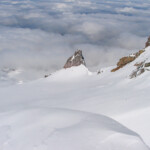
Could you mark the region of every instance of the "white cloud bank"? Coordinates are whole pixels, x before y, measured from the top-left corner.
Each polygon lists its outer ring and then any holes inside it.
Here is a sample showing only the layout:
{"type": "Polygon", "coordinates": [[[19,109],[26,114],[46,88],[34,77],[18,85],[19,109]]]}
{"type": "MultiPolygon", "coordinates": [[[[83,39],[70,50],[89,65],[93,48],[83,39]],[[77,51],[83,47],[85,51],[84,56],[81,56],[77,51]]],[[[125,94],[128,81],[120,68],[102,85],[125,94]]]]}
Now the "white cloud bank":
{"type": "Polygon", "coordinates": [[[109,0],[83,0],[59,0],[55,1],[49,0],[18,0],[14,1],[10,0],[0,1],[0,67],[8,67],[21,68],[52,71],[56,70],[62,67],[68,57],[77,49],[82,49],[86,60],[86,63],[89,68],[94,70],[104,66],[114,65],[120,56],[126,55],[131,52],[144,47],[145,40],[150,34],[150,30],[149,26],[150,22],[149,18],[150,16],[150,2],[145,0],[144,1],[136,0],[130,0],[121,1],[117,0],[113,1],[109,0]]]}

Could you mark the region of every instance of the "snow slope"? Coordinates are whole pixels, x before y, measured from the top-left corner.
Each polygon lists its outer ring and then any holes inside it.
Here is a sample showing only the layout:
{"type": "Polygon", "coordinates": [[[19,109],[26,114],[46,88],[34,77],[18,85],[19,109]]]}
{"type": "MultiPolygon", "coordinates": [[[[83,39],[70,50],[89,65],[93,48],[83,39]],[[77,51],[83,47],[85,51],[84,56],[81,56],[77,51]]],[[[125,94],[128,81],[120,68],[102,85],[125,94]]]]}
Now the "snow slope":
{"type": "Polygon", "coordinates": [[[127,150],[125,149],[132,150],[136,149],[149,150],[145,145],[141,139],[137,134],[126,128],[117,122],[107,117],[100,115],[89,113],[64,109],[59,109],[43,108],[39,108],[27,108],[19,110],[3,113],[3,117],[1,117],[0,130],[1,135],[0,140],[0,148],[4,150],[21,150],[19,149],[26,150],[46,150],[50,149],[57,150],[77,150],[75,149],[82,150],[96,150],[101,149],[106,150],[110,149],[114,150],[118,149],[127,150]]]}
{"type": "Polygon", "coordinates": [[[128,150],[132,149],[141,150],[149,149],[150,143],[150,129],[149,131],[150,121],[149,117],[150,111],[149,89],[150,73],[147,69],[143,74],[130,80],[130,75],[136,68],[135,63],[140,63],[141,61],[150,62],[150,46],[137,59],[114,73],[110,72],[113,67],[101,69],[102,74],[90,73],[87,68],[82,65],[77,67],[73,67],[69,69],[63,69],[54,73],[48,77],[34,81],[18,85],[0,87],[0,149],[5,150],[45,150],[49,149],[58,150],[60,149],[69,150],[79,149],[84,150],[96,150],[100,149],[107,150],[119,150],[121,149],[128,150]]]}

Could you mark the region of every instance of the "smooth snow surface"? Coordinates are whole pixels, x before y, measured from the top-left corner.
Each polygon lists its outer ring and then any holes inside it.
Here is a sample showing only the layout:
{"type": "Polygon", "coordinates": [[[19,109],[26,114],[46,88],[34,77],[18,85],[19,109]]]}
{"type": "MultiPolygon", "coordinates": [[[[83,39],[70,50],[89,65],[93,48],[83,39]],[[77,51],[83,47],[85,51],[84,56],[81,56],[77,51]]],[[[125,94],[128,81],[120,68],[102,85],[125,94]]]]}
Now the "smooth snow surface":
{"type": "Polygon", "coordinates": [[[117,122],[111,119],[104,116],[88,113],[70,110],[60,109],[38,108],[28,108],[19,110],[12,111],[8,114],[4,113],[2,119],[1,117],[0,130],[1,136],[0,140],[1,144],[1,149],[6,150],[13,150],[11,149],[18,150],[46,150],[50,149],[57,150],[77,150],[75,149],[82,150],[96,150],[101,149],[106,150],[110,149],[115,150],[119,148],[123,150],[138,150],[136,149],[148,150],[148,149],[137,134],[129,130],[121,125],[117,122]]]}
{"type": "Polygon", "coordinates": [[[87,76],[88,75],[92,75],[92,73],[88,71],[88,69],[83,65],[79,65],[81,66],[75,67],[74,66],[68,69],[64,69],[64,68],[52,74],[51,75],[50,80],[62,82],[70,81],[69,82],[76,80],[78,80],[82,78],[87,76]]]}
{"type": "Polygon", "coordinates": [[[98,74],[89,72],[87,68],[82,65],[77,67],[73,67],[68,69],[62,69],[52,74],[48,77],[26,83],[20,82],[20,84],[14,85],[7,83],[8,86],[0,86],[0,150],[148,150],[150,145],[150,117],[150,98],[149,94],[150,84],[150,72],[148,69],[142,74],[136,78],[130,79],[130,75],[136,68],[135,63],[146,62],[150,62],[150,47],[148,47],[145,52],[140,55],[137,59],[116,72],[113,73],[109,71],[114,67],[100,69],[102,73],[98,74]]]}

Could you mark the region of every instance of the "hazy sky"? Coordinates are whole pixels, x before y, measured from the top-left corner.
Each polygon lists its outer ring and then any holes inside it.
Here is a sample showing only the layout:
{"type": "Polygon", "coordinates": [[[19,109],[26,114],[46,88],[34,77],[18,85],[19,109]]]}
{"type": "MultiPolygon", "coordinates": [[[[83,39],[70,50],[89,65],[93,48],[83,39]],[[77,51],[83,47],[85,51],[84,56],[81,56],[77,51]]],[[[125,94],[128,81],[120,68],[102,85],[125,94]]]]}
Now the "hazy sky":
{"type": "Polygon", "coordinates": [[[1,0],[0,3],[0,67],[14,67],[21,68],[53,71],[62,68],[67,58],[74,53],[75,49],[82,49],[88,68],[95,70],[101,67],[115,65],[117,60],[122,56],[143,48],[146,40],[150,33],[150,0],[1,0]]]}

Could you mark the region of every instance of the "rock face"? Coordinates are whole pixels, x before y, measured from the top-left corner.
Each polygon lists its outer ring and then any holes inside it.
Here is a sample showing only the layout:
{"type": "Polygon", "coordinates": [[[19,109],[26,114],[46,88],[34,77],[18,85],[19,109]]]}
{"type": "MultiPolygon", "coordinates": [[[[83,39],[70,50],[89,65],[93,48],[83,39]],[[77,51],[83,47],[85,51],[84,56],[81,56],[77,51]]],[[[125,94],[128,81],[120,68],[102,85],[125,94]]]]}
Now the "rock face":
{"type": "Polygon", "coordinates": [[[145,51],[143,50],[141,50],[129,56],[123,57],[118,61],[117,65],[118,66],[110,71],[113,72],[114,72],[125,66],[127,64],[133,61],[140,55],[145,51]]]}
{"type": "MultiPolygon", "coordinates": [[[[118,66],[110,71],[113,72],[114,72],[125,66],[127,64],[133,61],[145,51],[145,49],[141,49],[143,50],[140,50],[137,52],[131,55],[124,57],[123,57],[118,61],[117,65],[118,66]]],[[[135,73],[137,76],[137,71],[139,73],[143,73],[144,72],[143,67],[143,65],[139,65],[138,64],[137,69],[135,72],[134,71],[132,76],[135,76],[135,73]]],[[[145,48],[149,46],[150,46],[150,37],[149,35],[147,42],[145,44],[145,48]]],[[[150,65],[150,63],[146,63],[145,66],[145,67],[149,67],[150,65]]],[[[136,64],[135,65],[136,67],[136,64]]]]}
{"type": "Polygon", "coordinates": [[[150,35],[146,43],[145,44],[145,48],[149,46],[150,46],[150,35]]]}
{"type": "Polygon", "coordinates": [[[86,66],[84,58],[82,54],[82,50],[79,50],[75,51],[74,55],[68,58],[68,59],[65,65],[64,64],[64,68],[69,68],[73,66],[78,66],[82,64],[86,66]]]}
{"type": "Polygon", "coordinates": [[[146,62],[146,64],[144,60],[143,62],[137,63],[133,66],[136,66],[136,68],[132,73],[130,76],[130,78],[134,78],[140,75],[146,71],[150,71],[149,66],[150,68],[150,62],[146,62]]]}
{"type": "Polygon", "coordinates": [[[145,72],[145,66],[144,68],[145,64],[144,62],[140,62],[138,65],[137,63],[133,66],[136,66],[136,69],[131,73],[130,77],[131,79],[136,77],[140,75],[145,72]]]}

